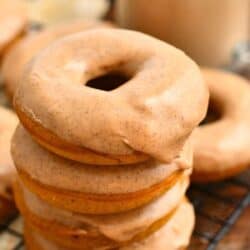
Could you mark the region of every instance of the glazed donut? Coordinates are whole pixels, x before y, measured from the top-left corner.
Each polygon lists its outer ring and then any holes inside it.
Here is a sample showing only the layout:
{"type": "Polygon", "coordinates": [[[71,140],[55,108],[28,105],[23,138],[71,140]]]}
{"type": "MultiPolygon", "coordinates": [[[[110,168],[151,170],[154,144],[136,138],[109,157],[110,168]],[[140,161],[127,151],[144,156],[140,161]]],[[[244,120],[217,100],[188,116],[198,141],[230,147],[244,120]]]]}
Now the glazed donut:
{"type": "Polygon", "coordinates": [[[11,138],[14,132],[18,122],[18,120],[14,113],[2,107],[0,107],[0,198],[3,198],[11,201],[12,199],[12,190],[11,185],[13,177],[15,174],[15,170],[13,162],[11,158],[10,152],[10,148],[11,138]]]}
{"type": "MultiPolygon", "coordinates": [[[[148,237],[140,241],[133,243],[128,246],[119,248],[121,250],[153,250],[151,249],[163,250],[167,249],[176,250],[184,249],[188,246],[193,229],[194,225],[194,211],[192,205],[184,199],[181,203],[176,211],[167,223],[160,229],[156,232],[152,234],[148,237]]],[[[44,234],[37,233],[30,225],[29,223],[26,223],[25,230],[25,237],[28,250],[44,250],[48,249],[53,250],[73,250],[80,249],[82,250],[91,248],[85,248],[85,244],[80,247],[76,248],[62,246],[60,241],[56,242],[44,236],[44,234]]]]}
{"type": "Polygon", "coordinates": [[[29,191],[19,182],[15,189],[15,199],[20,210],[26,221],[34,230],[52,240],[61,243],[64,247],[79,248],[82,250],[83,245],[87,249],[111,249],[131,244],[147,237],[159,229],[170,220],[182,200],[188,185],[188,177],[179,181],[174,187],[159,198],[143,207],[119,214],[111,215],[89,215],[74,213],[51,206],[29,191]]]}
{"type": "Polygon", "coordinates": [[[192,179],[199,182],[215,181],[234,176],[235,175],[248,168],[250,164],[250,114],[249,110],[250,104],[250,89],[249,82],[243,78],[234,74],[212,69],[203,69],[202,71],[210,92],[210,106],[214,117],[213,122],[201,125],[193,134],[194,144],[194,171],[192,179]]]}
{"type": "Polygon", "coordinates": [[[189,175],[191,171],[192,159],[192,150],[188,141],[185,146],[180,157],[169,164],[163,164],[151,159],[142,163],[126,165],[122,167],[112,166],[96,166],[70,161],[53,154],[44,149],[33,141],[28,133],[19,125],[14,135],[12,142],[12,154],[17,170],[22,181],[30,190],[49,203],[57,207],[61,207],[74,212],[93,214],[99,214],[116,213],[139,207],[160,195],[170,188],[183,176],[189,175]]]}
{"type": "Polygon", "coordinates": [[[136,242],[130,245],[120,249],[121,250],[153,250],[151,249],[164,250],[168,249],[175,250],[182,250],[187,249],[189,244],[193,229],[194,229],[195,217],[194,211],[193,207],[187,200],[182,201],[177,210],[170,220],[161,229],[140,242],[136,242]]]}
{"type": "Polygon", "coordinates": [[[23,4],[22,5],[21,1],[15,0],[1,0],[0,5],[0,15],[1,19],[0,20],[0,56],[2,56],[4,50],[6,50],[7,46],[12,42],[23,32],[26,27],[27,23],[28,23],[27,14],[23,4]]]}
{"type": "Polygon", "coordinates": [[[91,29],[99,27],[112,27],[110,23],[104,22],[76,20],[73,21],[59,24],[46,29],[35,33],[25,37],[21,39],[13,45],[3,58],[2,72],[2,76],[4,81],[7,92],[11,99],[12,99],[22,74],[25,65],[40,51],[54,41],[59,38],[65,36],[69,34],[76,33],[84,30],[91,29]]]}
{"type": "Polygon", "coordinates": [[[199,69],[195,63],[179,50],[159,40],[138,32],[115,29],[98,29],[78,34],[72,35],[58,41],[43,51],[29,66],[24,74],[14,100],[15,109],[23,125],[31,134],[37,142],[41,144],[49,150],[66,158],[85,163],[106,165],[115,164],[126,164],[144,161],[150,157],[169,163],[178,156],[186,140],[205,115],[208,101],[208,93],[199,69]],[[128,79],[126,83],[114,89],[107,91],[86,86],[91,79],[113,73],[124,74],[128,79]]]}

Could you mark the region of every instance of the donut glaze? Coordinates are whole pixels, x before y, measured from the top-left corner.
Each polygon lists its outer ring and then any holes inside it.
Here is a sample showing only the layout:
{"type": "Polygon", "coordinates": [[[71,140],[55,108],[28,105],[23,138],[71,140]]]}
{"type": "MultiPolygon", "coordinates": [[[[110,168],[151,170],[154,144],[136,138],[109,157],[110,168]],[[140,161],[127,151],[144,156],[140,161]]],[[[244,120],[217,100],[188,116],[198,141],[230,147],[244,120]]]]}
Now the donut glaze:
{"type": "Polygon", "coordinates": [[[51,43],[57,39],[65,36],[71,34],[83,31],[89,29],[100,27],[112,27],[111,24],[104,22],[75,20],[65,23],[60,23],[62,24],[52,26],[40,32],[36,32],[21,39],[12,46],[6,54],[3,59],[2,72],[3,79],[6,87],[7,92],[12,100],[16,89],[19,84],[19,79],[20,79],[25,66],[32,58],[51,43]]]}
{"type": "Polygon", "coordinates": [[[161,250],[168,250],[166,249],[177,250],[185,249],[188,247],[194,226],[195,220],[195,216],[193,206],[189,202],[184,200],[185,201],[181,202],[177,210],[171,219],[161,229],[140,242],[136,242],[130,245],[120,249],[121,250],[150,250],[154,249],[161,250]]]}
{"type": "MultiPolygon", "coordinates": [[[[118,161],[99,163],[100,164],[123,164],[141,161],[146,159],[136,156],[131,160],[131,156],[140,152],[165,162],[170,162],[178,156],[186,140],[205,115],[208,101],[208,92],[197,65],[182,52],[175,48],[161,41],[138,32],[123,30],[96,29],[79,34],[73,35],[56,42],[41,53],[27,68],[15,97],[14,105],[20,120],[38,142],[55,153],[67,158],[85,163],[84,150],[89,149],[99,154],[117,157],[118,161]],[[130,78],[125,84],[111,91],[105,91],[85,86],[90,79],[112,72],[124,74],[130,78]],[[119,163],[119,156],[123,157],[119,163]]],[[[90,159],[87,163],[92,163],[90,159]]]]}
{"type": "Polygon", "coordinates": [[[19,126],[12,140],[12,155],[17,169],[22,180],[30,189],[48,202],[56,206],[66,208],[72,211],[86,213],[111,213],[123,211],[140,206],[158,196],[170,188],[178,181],[180,177],[191,173],[192,159],[192,150],[188,141],[183,149],[180,157],[169,164],[160,163],[154,160],[150,160],[143,163],[125,165],[121,167],[113,166],[97,166],[79,163],[59,157],[47,151],[33,141],[28,133],[20,126],[19,126]]]}
{"type": "Polygon", "coordinates": [[[113,215],[87,215],[69,212],[69,211],[56,208],[43,201],[37,196],[29,191],[19,182],[15,189],[15,198],[19,208],[26,221],[29,221],[29,224],[33,224],[36,229],[51,239],[56,239],[61,241],[65,240],[64,245],[91,245],[90,249],[112,247],[126,245],[146,237],[161,228],[171,217],[182,200],[188,185],[188,177],[179,181],[174,187],[159,198],[152,202],[140,208],[122,213],[113,215]],[[65,239],[74,235],[78,235],[73,240],[65,239]],[[92,240],[94,235],[97,240],[92,240]]]}
{"type": "Polygon", "coordinates": [[[0,107],[0,197],[10,200],[12,199],[11,190],[11,183],[15,174],[15,170],[14,165],[11,158],[10,152],[10,148],[11,138],[14,132],[18,122],[18,120],[14,113],[4,108],[0,107]]]}
{"type": "MultiPolygon", "coordinates": [[[[118,248],[124,250],[150,250],[155,249],[160,250],[164,250],[168,249],[175,250],[183,249],[188,246],[193,229],[194,225],[194,211],[192,205],[186,201],[182,201],[178,208],[174,214],[170,219],[162,228],[145,239],[131,244],[129,246],[118,248]]],[[[25,229],[25,237],[27,245],[28,250],[44,250],[48,249],[53,250],[68,250],[79,249],[79,246],[75,248],[69,247],[71,248],[61,246],[59,242],[55,242],[50,240],[43,235],[31,229],[27,222],[25,229]]],[[[84,244],[82,247],[81,245],[81,250],[87,249],[84,244]]],[[[97,248],[100,249],[107,249],[105,248],[97,248]]]]}
{"type": "Polygon", "coordinates": [[[250,164],[250,114],[249,110],[250,104],[250,90],[249,81],[237,75],[213,69],[203,69],[202,71],[210,92],[211,105],[219,115],[219,117],[216,121],[201,126],[193,133],[194,145],[194,172],[192,178],[193,180],[198,182],[215,181],[234,176],[235,175],[248,168],[250,164]]]}
{"type": "Polygon", "coordinates": [[[3,52],[9,44],[23,32],[26,26],[28,21],[27,18],[27,14],[23,4],[19,1],[15,0],[1,0],[0,5],[0,18],[1,16],[0,23],[0,56],[1,56],[3,52]]]}

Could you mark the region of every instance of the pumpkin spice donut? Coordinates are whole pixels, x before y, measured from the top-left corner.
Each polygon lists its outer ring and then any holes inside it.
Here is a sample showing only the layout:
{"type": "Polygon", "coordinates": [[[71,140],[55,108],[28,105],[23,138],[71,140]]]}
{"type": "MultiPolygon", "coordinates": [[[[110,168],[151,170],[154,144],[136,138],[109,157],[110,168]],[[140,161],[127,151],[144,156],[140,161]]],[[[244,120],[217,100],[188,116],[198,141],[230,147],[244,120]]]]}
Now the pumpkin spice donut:
{"type": "MultiPolygon", "coordinates": [[[[167,249],[176,250],[184,249],[188,246],[193,229],[194,225],[194,213],[192,205],[184,199],[180,204],[173,215],[169,219],[162,227],[155,232],[151,234],[147,237],[136,242],[134,242],[126,246],[118,248],[90,248],[93,249],[109,249],[132,250],[153,250],[151,249],[163,250],[167,249]]],[[[28,250],[44,250],[48,249],[53,250],[78,250],[91,249],[89,248],[85,248],[83,244],[81,248],[77,247],[67,247],[63,245],[61,241],[55,241],[49,238],[42,233],[38,232],[26,221],[25,228],[25,238],[28,250]]]]}
{"type": "Polygon", "coordinates": [[[12,182],[13,178],[15,175],[15,168],[13,162],[11,158],[10,151],[11,138],[14,132],[18,122],[18,120],[14,113],[2,107],[0,107],[0,198],[12,201],[12,182]]]}
{"type": "Polygon", "coordinates": [[[23,75],[20,86],[16,92],[14,103],[15,109],[23,125],[31,134],[35,140],[49,150],[63,157],[84,163],[106,165],[128,164],[144,161],[150,157],[166,162],[170,162],[178,156],[186,140],[205,115],[208,101],[208,92],[198,66],[181,51],[159,40],[138,32],[115,29],[96,29],[78,34],[72,35],[58,41],[44,50],[40,54],[29,66],[23,75]],[[109,76],[113,74],[120,74],[128,80],[123,84],[118,86],[104,84],[99,86],[97,82],[93,83],[93,79],[103,76],[109,76]],[[195,96],[189,97],[195,92],[195,96]]]}
{"type": "Polygon", "coordinates": [[[211,121],[200,126],[193,134],[194,144],[194,172],[192,176],[192,180],[199,182],[215,181],[234,176],[238,174],[249,167],[250,163],[250,114],[249,110],[250,104],[250,88],[249,81],[235,74],[213,69],[203,69],[202,71],[210,92],[210,111],[207,116],[213,116],[211,121]]]}
{"type": "Polygon", "coordinates": [[[0,3],[0,55],[1,57],[3,53],[12,42],[19,36],[20,36],[27,26],[28,22],[26,10],[24,6],[21,1],[15,0],[1,0],[0,3]]]}
{"type": "Polygon", "coordinates": [[[83,250],[83,245],[87,249],[111,249],[128,245],[148,237],[166,224],[172,217],[182,200],[188,185],[188,178],[184,178],[177,183],[174,187],[159,198],[143,207],[139,208],[119,214],[103,215],[88,215],[69,212],[69,211],[53,207],[28,190],[20,181],[15,188],[15,198],[18,206],[25,220],[34,230],[52,240],[59,243],[64,246],[83,250]]]}
{"type": "Polygon", "coordinates": [[[12,142],[12,154],[14,162],[20,177],[23,182],[30,190],[49,203],[55,206],[67,209],[74,212],[93,214],[99,214],[116,213],[138,207],[143,205],[159,196],[171,187],[184,176],[188,176],[191,172],[192,160],[192,148],[187,141],[181,153],[180,157],[168,164],[162,163],[152,159],[142,163],[121,166],[123,167],[90,165],[71,161],[60,157],[46,150],[33,141],[30,135],[19,125],[14,135],[12,142]]]}
{"type": "Polygon", "coordinates": [[[41,31],[24,37],[14,44],[5,55],[3,58],[2,75],[6,90],[11,100],[13,98],[15,91],[19,84],[19,79],[20,79],[25,66],[32,58],[51,43],[57,39],[67,35],[83,31],[89,29],[100,27],[107,27],[112,28],[111,24],[104,22],[80,20],[76,20],[65,23],[61,23],[57,25],[52,26],[41,31]]]}

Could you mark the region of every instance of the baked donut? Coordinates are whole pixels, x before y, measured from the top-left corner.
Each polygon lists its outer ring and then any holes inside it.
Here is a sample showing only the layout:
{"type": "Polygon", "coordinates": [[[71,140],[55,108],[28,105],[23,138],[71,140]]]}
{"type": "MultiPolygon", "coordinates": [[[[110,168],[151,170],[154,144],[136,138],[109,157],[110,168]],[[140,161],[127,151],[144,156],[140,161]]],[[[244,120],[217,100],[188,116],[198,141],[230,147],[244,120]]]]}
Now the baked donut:
{"type": "Polygon", "coordinates": [[[39,32],[26,36],[21,39],[12,46],[6,54],[3,59],[2,71],[2,75],[8,95],[12,99],[16,89],[18,86],[23,70],[25,66],[36,54],[55,40],[66,35],[79,32],[84,30],[91,29],[99,27],[112,27],[110,23],[104,22],[91,21],[81,20],[76,20],[65,23],[63,23],[56,25],[52,26],[39,32]]]}
{"type": "Polygon", "coordinates": [[[15,170],[13,162],[11,158],[10,152],[10,148],[11,138],[14,132],[18,122],[18,120],[14,113],[2,107],[0,107],[0,198],[6,199],[7,200],[12,201],[12,190],[11,185],[13,178],[15,174],[15,170]]]}
{"type": "MultiPolygon", "coordinates": [[[[150,250],[154,249],[161,250],[169,249],[174,250],[184,249],[188,246],[193,229],[194,225],[194,213],[192,205],[185,200],[181,202],[181,203],[174,214],[171,217],[168,222],[164,225],[157,231],[146,238],[137,242],[132,243],[127,246],[119,248],[121,250],[150,250]]],[[[85,245],[79,246],[75,248],[62,246],[60,241],[56,242],[44,236],[44,234],[37,233],[30,225],[31,224],[26,223],[25,230],[25,237],[27,248],[29,250],[44,250],[48,249],[53,250],[73,250],[80,249],[82,250],[91,248],[85,248],[85,245]]],[[[105,247],[100,249],[106,249],[105,247]]]]}
{"type": "Polygon", "coordinates": [[[153,250],[151,249],[164,250],[168,249],[175,250],[183,250],[187,248],[189,244],[195,221],[195,216],[194,211],[192,206],[187,200],[182,201],[177,210],[170,220],[158,231],[151,235],[147,238],[139,242],[136,242],[128,246],[122,248],[119,250],[153,250]]]}
{"type": "Polygon", "coordinates": [[[178,156],[186,140],[205,115],[208,101],[208,92],[198,66],[181,51],[159,40],[138,32],[115,29],[97,29],[79,34],[72,35],[58,41],[43,51],[29,66],[24,74],[14,100],[14,107],[24,127],[28,130],[35,140],[49,150],[66,158],[85,163],[106,165],[129,164],[145,161],[149,156],[168,163],[178,156]],[[123,85],[110,88],[106,85],[98,86],[99,89],[92,87],[90,83],[94,78],[115,73],[124,76],[128,79],[123,85]]]}
{"type": "Polygon", "coordinates": [[[210,92],[210,111],[208,115],[212,114],[212,122],[201,125],[193,134],[194,144],[194,172],[191,179],[200,182],[215,181],[234,176],[250,166],[250,114],[249,110],[250,106],[250,90],[249,81],[232,73],[229,73],[218,70],[205,68],[202,71],[210,92]]]}
{"type": "Polygon", "coordinates": [[[186,144],[179,158],[174,160],[168,164],[163,164],[151,159],[145,162],[141,163],[126,165],[121,167],[113,166],[104,166],[90,165],[71,161],[57,156],[44,149],[33,141],[30,135],[19,125],[14,135],[12,142],[12,154],[19,176],[23,182],[30,190],[49,203],[57,207],[60,207],[75,212],[93,214],[99,214],[116,213],[139,207],[157,197],[169,189],[181,178],[190,174],[192,163],[192,149],[188,141],[186,144]]]}
{"type": "Polygon", "coordinates": [[[26,27],[28,22],[26,10],[25,11],[24,5],[21,1],[15,0],[1,0],[0,5],[0,18],[1,16],[0,23],[0,56],[2,56],[3,52],[8,46],[11,43],[24,31],[26,27]]]}
{"type": "Polygon", "coordinates": [[[19,182],[15,189],[15,196],[17,204],[28,225],[40,234],[66,247],[79,248],[82,250],[83,245],[87,249],[112,249],[130,244],[136,242],[145,238],[152,234],[159,229],[170,220],[182,200],[188,185],[188,178],[184,178],[177,183],[174,187],[159,198],[143,207],[119,214],[103,215],[90,215],[74,213],[54,207],[43,201],[39,197],[32,193],[19,182]]]}

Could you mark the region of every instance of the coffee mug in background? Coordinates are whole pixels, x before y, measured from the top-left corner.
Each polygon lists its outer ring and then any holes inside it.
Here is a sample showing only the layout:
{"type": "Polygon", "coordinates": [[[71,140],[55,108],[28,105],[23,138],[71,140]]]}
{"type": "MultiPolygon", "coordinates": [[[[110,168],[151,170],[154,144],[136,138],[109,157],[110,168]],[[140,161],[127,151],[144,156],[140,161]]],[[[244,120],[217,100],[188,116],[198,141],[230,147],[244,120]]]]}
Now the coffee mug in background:
{"type": "Polygon", "coordinates": [[[138,30],[150,34],[170,43],[183,50],[196,61],[201,65],[212,66],[227,66],[231,64],[233,54],[235,54],[235,49],[239,47],[239,44],[245,43],[249,39],[248,35],[249,23],[249,12],[250,0],[157,0],[151,1],[141,0],[117,0],[115,7],[115,20],[123,27],[138,30]]]}

